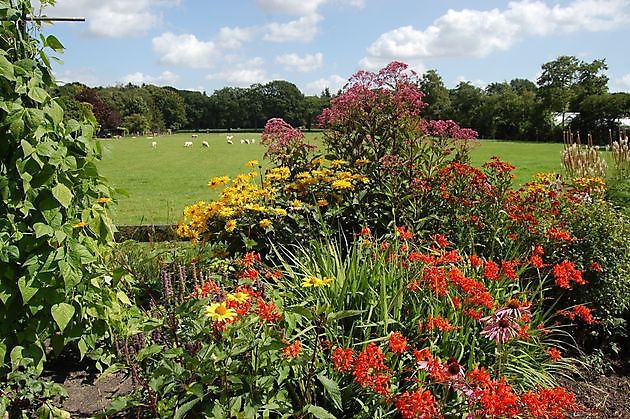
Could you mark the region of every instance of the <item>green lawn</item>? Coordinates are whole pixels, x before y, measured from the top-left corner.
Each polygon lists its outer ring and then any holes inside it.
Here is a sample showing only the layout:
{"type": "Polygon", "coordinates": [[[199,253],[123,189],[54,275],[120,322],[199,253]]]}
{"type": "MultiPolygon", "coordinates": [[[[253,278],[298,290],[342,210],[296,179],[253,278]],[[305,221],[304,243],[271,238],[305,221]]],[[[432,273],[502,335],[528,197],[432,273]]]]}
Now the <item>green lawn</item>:
{"type": "MultiPolygon", "coordinates": [[[[217,196],[206,185],[211,177],[223,175],[233,176],[247,170],[243,164],[252,159],[262,160],[264,148],[259,145],[260,134],[234,134],[233,144],[227,144],[225,134],[199,134],[198,138],[192,140],[190,134],[179,134],[154,138],[143,137],[101,141],[103,148],[103,159],[99,164],[99,169],[115,188],[125,189],[129,193],[129,197],[120,196],[117,207],[113,211],[114,222],[118,224],[160,224],[177,222],[185,205],[201,200],[208,200],[217,196]],[[240,144],[240,140],[255,138],[256,144],[240,144]],[[184,142],[193,140],[193,148],[184,148],[184,142]],[[202,147],[201,141],[208,141],[210,148],[202,147]],[[155,149],[150,145],[154,141],[158,142],[155,149]]],[[[535,172],[560,170],[560,158],[561,144],[520,143],[483,140],[472,152],[472,162],[476,167],[495,155],[517,166],[515,184],[525,183],[535,172]]],[[[321,134],[306,135],[314,143],[321,134]]]]}

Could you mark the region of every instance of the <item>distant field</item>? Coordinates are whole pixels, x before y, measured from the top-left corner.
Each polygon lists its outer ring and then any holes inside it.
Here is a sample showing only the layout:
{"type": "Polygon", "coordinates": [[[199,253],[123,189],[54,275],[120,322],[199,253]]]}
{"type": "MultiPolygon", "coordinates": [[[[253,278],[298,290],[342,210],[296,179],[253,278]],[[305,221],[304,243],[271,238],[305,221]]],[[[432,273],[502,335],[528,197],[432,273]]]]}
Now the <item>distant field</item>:
{"type": "MultiPolygon", "coordinates": [[[[253,159],[261,160],[265,149],[259,145],[260,134],[234,133],[233,144],[227,144],[225,134],[199,134],[192,148],[184,148],[183,143],[191,140],[190,134],[179,134],[151,139],[143,137],[101,141],[104,156],[99,165],[100,172],[109,179],[113,187],[127,190],[129,197],[120,196],[118,204],[113,213],[115,224],[157,224],[174,223],[180,218],[183,207],[199,200],[209,200],[217,196],[206,185],[211,177],[223,175],[233,176],[246,170],[245,163],[253,159]],[[240,144],[240,139],[256,139],[256,144],[240,144]],[[201,141],[207,141],[211,146],[205,149],[201,145],[201,141]],[[155,149],[150,145],[154,141],[158,142],[155,149]]],[[[561,144],[521,143],[484,140],[472,151],[472,162],[476,167],[495,155],[517,166],[515,184],[524,184],[535,172],[560,170],[560,158],[561,144]]],[[[307,138],[316,144],[321,134],[308,134],[307,138]]]]}

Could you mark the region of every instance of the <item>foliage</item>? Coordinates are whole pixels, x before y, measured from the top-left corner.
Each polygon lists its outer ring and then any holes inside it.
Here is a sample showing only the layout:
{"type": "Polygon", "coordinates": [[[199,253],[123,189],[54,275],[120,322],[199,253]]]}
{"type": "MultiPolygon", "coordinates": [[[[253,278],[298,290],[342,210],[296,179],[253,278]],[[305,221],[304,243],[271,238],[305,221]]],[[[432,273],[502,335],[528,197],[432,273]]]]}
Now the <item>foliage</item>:
{"type": "Polygon", "coordinates": [[[23,11],[32,12],[30,2],[18,1],[15,7],[7,2],[0,2],[0,44],[0,139],[0,264],[0,354],[0,372],[4,373],[9,354],[14,365],[21,357],[30,359],[35,376],[41,372],[48,345],[57,355],[66,344],[76,346],[82,356],[91,351],[91,356],[103,363],[110,362],[107,354],[98,342],[111,335],[110,321],[118,316],[128,299],[104,269],[103,260],[113,240],[113,226],[106,211],[113,191],[98,173],[94,162],[99,158],[100,149],[92,137],[94,121],[64,120],[64,111],[47,91],[55,85],[45,48],[61,52],[64,46],[53,36],[34,38],[18,22],[23,11]]]}

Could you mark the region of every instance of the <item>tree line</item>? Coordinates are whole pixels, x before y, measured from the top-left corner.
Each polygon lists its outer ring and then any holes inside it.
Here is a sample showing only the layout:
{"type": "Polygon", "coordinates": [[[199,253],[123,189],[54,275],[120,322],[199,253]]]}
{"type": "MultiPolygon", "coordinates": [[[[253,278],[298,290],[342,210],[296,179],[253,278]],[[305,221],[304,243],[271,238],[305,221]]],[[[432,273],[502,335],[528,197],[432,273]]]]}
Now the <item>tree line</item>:
{"type": "MultiPolygon", "coordinates": [[[[437,70],[429,70],[420,77],[419,87],[426,94],[424,114],[428,119],[453,119],[461,125],[478,131],[480,137],[510,140],[559,141],[564,130],[580,131],[584,137],[591,132],[596,144],[607,144],[610,132],[618,132],[621,118],[630,117],[630,93],[609,93],[606,61],[602,59],[586,62],[571,56],[562,56],[542,65],[541,73],[536,82],[518,78],[509,81],[495,82],[483,88],[461,81],[454,89],[447,88],[437,70]]],[[[55,94],[60,97],[68,118],[94,117],[100,126],[102,136],[122,128],[131,133],[216,129],[262,129],[269,118],[280,117],[294,126],[309,129],[317,126],[317,117],[334,97],[326,88],[320,95],[305,96],[293,83],[281,79],[262,84],[254,84],[247,88],[227,87],[214,91],[211,95],[201,92],[149,85],[136,86],[131,84],[120,86],[91,88],[76,82],[59,86],[55,94]]]]}

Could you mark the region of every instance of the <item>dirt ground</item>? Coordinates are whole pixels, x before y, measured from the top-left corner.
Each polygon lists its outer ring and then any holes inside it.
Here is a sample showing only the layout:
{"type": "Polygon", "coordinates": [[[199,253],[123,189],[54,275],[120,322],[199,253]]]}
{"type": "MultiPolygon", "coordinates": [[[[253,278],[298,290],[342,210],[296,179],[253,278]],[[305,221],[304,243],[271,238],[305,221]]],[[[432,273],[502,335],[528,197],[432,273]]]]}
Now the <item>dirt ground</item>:
{"type": "MultiPolygon", "coordinates": [[[[567,380],[562,380],[561,384],[576,394],[576,400],[586,406],[588,410],[575,415],[576,418],[630,418],[630,358],[620,361],[615,361],[605,368],[582,368],[579,375],[575,377],[575,381],[567,380]]],[[[98,416],[113,398],[119,395],[124,395],[132,390],[132,383],[130,378],[121,373],[98,379],[96,372],[86,372],[84,365],[69,365],[58,365],[55,371],[48,372],[51,380],[63,384],[70,396],[60,407],[69,412],[72,418],[82,418],[98,416]]]]}

